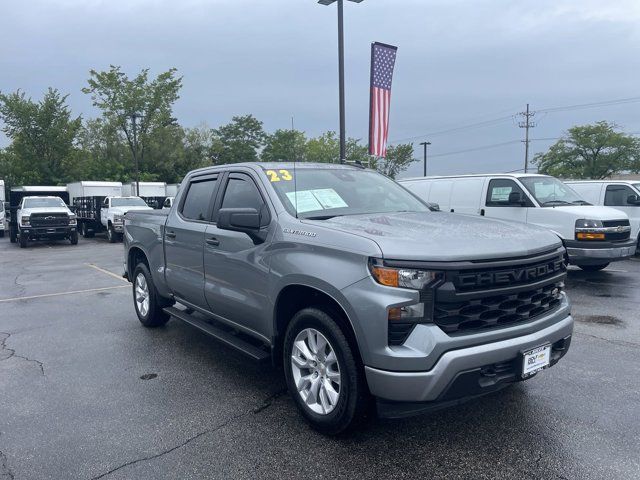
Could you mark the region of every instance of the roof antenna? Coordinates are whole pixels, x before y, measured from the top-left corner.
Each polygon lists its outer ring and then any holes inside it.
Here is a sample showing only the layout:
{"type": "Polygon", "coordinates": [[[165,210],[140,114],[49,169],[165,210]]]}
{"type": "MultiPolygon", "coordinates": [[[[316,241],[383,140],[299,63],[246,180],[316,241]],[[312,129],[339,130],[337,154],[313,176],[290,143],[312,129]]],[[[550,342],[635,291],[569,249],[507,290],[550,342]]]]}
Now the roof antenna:
{"type": "Polygon", "coordinates": [[[297,186],[296,163],[295,140],[294,116],[292,114],[291,119],[291,133],[292,143],[293,165],[293,172],[294,190],[295,216],[298,220],[298,213],[297,190],[297,186]]]}

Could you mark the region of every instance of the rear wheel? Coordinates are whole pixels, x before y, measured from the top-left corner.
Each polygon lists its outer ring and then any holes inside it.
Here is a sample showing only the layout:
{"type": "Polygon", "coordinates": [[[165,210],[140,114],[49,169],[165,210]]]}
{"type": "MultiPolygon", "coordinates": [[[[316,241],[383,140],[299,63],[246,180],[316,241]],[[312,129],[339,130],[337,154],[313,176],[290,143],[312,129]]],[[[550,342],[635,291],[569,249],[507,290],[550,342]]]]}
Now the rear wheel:
{"type": "Polygon", "coordinates": [[[162,326],[170,319],[170,315],[164,312],[163,308],[170,305],[172,302],[159,296],[155,287],[148,268],[145,264],[141,263],[136,266],[133,276],[133,297],[135,309],[140,322],[146,327],[151,328],[162,326]]]}
{"type": "Polygon", "coordinates": [[[353,427],[362,421],[368,413],[371,399],[364,378],[364,373],[358,364],[348,341],[340,327],[328,313],[316,308],[305,308],[294,316],[287,329],[284,344],[284,366],[288,389],[301,413],[313,428],[325,434],[335,435],[353,427]]]}
{"type": "Polygon", "coordinates": [[[20,248],[26,248],[28,245],[28,238],[26,235],[22,234],[20,234],[19,237],[19,244],[20,248]]]}
{"type": "Polygon", "coordinates": [[[605,268],[610,264],[608,263],[603,263],[605,264],[589,265],[579,265],[579,266],[582,270],[590,272],[603,270],[605,268]]]}

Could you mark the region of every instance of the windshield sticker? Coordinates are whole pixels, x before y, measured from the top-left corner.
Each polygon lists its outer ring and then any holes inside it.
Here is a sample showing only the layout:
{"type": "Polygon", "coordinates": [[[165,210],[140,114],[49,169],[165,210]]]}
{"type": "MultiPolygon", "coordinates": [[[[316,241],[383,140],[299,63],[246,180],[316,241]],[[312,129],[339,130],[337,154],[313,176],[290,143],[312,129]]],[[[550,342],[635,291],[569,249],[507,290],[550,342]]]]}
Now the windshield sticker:
{"type": "Polygon", "coordinates": [[[266,170],[265,173],[269,178],[270,182],[289,181],[293,180],[293,177],[289,171],[284,169],[278,170],[266,170]]]}
{"type": "Polygon", "coordinates": [[[312,191],[300,191],[296,192],[289,192],[286,194],[288,198],[292,204],[297,209],[298,213],[306,213],[304,212],[323,210],[322,206],[317,199],[313,194],[312,191]]]}
{"type": "Polygon", "coordinates": [[[324,209],[344,208],[349,206],[342,198],[333,188],[329,188],[327,189],[319,189],[311,191],[320,203],[324,209]]]}

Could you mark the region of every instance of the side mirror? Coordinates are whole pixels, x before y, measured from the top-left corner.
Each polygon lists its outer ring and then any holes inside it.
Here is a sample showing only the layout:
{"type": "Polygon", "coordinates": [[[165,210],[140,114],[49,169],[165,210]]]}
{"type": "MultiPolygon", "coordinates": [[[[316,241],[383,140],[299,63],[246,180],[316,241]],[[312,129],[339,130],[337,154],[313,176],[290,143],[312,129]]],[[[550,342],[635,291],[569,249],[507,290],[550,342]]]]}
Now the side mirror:
{"type": "Polygon", "coordinates": [[[255,208],[224,208],[218,211],[217,227],[223,230],[235,231],[245,233],[256,243],[260,243],[264,241],[266,237],[266,232],[261,231],[262,223],[262,216],[255,208]]]}
{"type": "Polygon", "coordinates": [[[640,205],[640,199],[637,195],[633,194],[632,194],[627,197],[627,204],[634,205],[640,205]]]}
{"type": "Polygon", "coordinates": [[[429,207],[431,211],[440,211],[440,207],[438,203],[430,202],[428,202],[428,207],[429,207]]]}
{"type": "Polygon", "coordinates": [[[508,199],[508,203],[511,205],[516,205],[523,206],[524,204],[521,192],[520,192],[515,191],[510,193],[508,199]]]}

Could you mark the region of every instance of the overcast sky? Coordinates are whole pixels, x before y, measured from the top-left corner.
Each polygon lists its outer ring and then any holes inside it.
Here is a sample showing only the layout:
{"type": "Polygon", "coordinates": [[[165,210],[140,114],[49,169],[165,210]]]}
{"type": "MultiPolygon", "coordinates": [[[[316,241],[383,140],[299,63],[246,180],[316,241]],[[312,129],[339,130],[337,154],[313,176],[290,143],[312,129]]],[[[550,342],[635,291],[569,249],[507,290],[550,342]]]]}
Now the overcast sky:
{"type": "MultiPolygon", "coordinates": [[[[345,2],[346,81],[347,134],[366,139],[368,126],[370,42],[378,41],[399,46],[393,88],[389,139],[416,141],[416,157],[423,158],[417,142],[431,140],[429,174],[468,173],[521,169],[525,153],[516,119],[504,118],[523,110],[528,101],[534,110],[640,96],[640,1],[636,0],[366,0],[359,4],[345,2]],[[487,126],[436,134],[440,131],[500,118],[487,126]],[[496,148],[476,148],[506,143],[496,148]]],[[[97,116],[88,96],[81,93],[90,69],[108,69],[110,64],[119,65],[131,76],[146,66],[155,74],[175,66],[184,77],[181,97],[174,108],[181,125],[194,126],[203,123],[213,127],[228,122],[233,115],[252,113],[264,122],[267,131],[288,127],[294,114],[296,127],[311,136],[338,129],[336,9],[308,0],[3,0],[0,18],[0,91],[6,93],[20,89],[37,100],[50,85],[68,94],[73,112],[88,117],[97,116]]],[[[572,125],[604,120],[614,121],[627,132],[640,132],[640,102],[538,114],[532,138],[555,138],[572,125]]],[[[552,140],[532,141],[532,153],[545,150],[552,140]]],[[[422,163],[414,165],[407,174],[420,175],[422,163]]]]}

